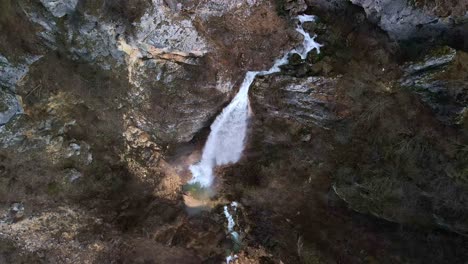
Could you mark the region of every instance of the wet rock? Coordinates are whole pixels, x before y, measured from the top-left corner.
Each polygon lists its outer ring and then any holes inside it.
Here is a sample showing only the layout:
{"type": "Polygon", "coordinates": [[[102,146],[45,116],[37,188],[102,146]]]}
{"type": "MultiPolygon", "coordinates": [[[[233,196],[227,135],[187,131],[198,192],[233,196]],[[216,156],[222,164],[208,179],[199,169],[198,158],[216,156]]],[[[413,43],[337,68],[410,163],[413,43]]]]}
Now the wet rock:
{"type": "Polygon", "coordinates": [[[303,25],[304,30],[308,32],[314,32],[317,27],[317,23],[313,22],[305,22],[303,25]]]}
{"type": "Polygon", "coordinates": [[[314,64],[318,62],[323,59],[324,56],[323,53],[319,54],[315,53],[309,53],[307,57],[307,62],[314,64]]]}
{"type": "Polygon", "coordinates": [[[296,66],[302,64],[303,62],[300,55],[296,53],[292,54],[289,58],[289,64],[293,66],[296,66]]]}
{"type": "Polygon", "coordinates": [[[419,95],[424,102],[431,107],[439,120],[449,125],[460,124],[463,120],[463,115],[468,103],[468,66],[466,62],[468,58],[467,54],[461,51],[457,51],[448,47],[439,47],[429,51],[418,61],[409,63],[404,67],[405,74],[401,81],[401,85],[419,95]]]}

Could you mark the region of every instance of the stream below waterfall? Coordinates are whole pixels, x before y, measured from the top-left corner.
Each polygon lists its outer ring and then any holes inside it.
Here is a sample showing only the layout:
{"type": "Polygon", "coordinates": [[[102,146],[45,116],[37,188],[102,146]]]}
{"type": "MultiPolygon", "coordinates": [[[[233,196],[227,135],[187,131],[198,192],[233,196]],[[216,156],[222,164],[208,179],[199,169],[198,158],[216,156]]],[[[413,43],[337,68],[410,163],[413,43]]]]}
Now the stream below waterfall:
{"type": "MultiPolygon", "coordinates": [[[[282,57],[276,60],[274,64],[269,70],[263,71],[249,71],[247,72],[238,92],[229,105],[224,109],[211,126],[211,131],[204,147],[201,159],[199,162],[190,166],[190,170],[192,174],[192,178],[189,183],[195,185],[199,184],[201,188],[208,188],[212,185],[214,178],[214,174],[213,170],[217,166],[238,162],[241,157],[244,147],[250,113],[249,97],[248,95],[250,87],[258,75],[267,75],[280,72],[281,70],[280,66],[286,65],[289,61],[289,57],[293,54],[299,54],[302,60],[306,59],[308,53],[314,49],[319,53],[322,45],[314,41],[316,36],[312,36],[304,30],[303,24],[307,22],[314,22],[316,17],[309,15],[299,15],[297,18],[299,22],[296,29],[304,38],[302,46],[291,50],[282,57]]],[[[226,263],[228,264],[238,258],[235,254],[240,246],[240,231],[236,231],[235,214],[238,208],[238,202],[234,202],[224,206],[224,214],[228,223],[227,230],[235,246],[226,258],[226,263]]]]}

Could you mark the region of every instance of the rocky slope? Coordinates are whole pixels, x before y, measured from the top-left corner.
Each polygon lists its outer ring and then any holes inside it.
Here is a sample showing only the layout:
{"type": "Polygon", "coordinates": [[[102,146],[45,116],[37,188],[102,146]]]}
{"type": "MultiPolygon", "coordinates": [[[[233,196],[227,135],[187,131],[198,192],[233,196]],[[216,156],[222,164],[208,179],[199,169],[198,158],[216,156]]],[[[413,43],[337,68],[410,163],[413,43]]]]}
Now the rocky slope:
{"type": "MultiPolygon", "coordinates": [[[[467,199],[466,164],[466,144],[467,140],[466,119],[466,52],[433,43],[425,46],[425,50],[409,50],[405,43],[394,42],[365,19],[359,9],[351,6],[318,4],[310,8],[320,15],[321,23],[309,26],[324,44],[323,53],[317,56],[310,54],[306,61],[295,60],[278,75],[257,80],[252,92],[253,114],[250,146],[243,162],[227,171],[225,176],[229,187],[234,186],[233,196],[257,211],[252,217],[257,221],[267,215],[273,224],[266,231],[260,227],[251,234],[253,241],[263,241],[267,236],[271,243],[268,248],[280,255],[292,247],[302,247],[298,256],[301,261],[362,263],[375,258],[379,262],[394,262],[407,261],[413,263],[436,262],[463,263],[464,254],[465,239],[461,238],[457,242],[434,230],[441,228],[466,236],[467,199]],[[417,235],[410,229],[397,232],[401,239],[411,241],[406,247],[411,252],[428,251],[424,256],[410,254],[404,249],[391,246],[396,238],[381,230],[375,233],[375,227],[356,225],[337,200],[335,194],[355,211],[425,230],[417,235]],[[356,236],[367,237],[369,231],[381,244],[378,250],[366,238],[362,240],[353,235],[353,242],[346,242],[348,234],[340,232],[336,225],[353,226],[362,232],[356,236]],[[361,256],[345,251],[356,246],[363,250],[361,256]],[[425,236],[435,236],[438,242],[421,243],[425,236]],[[316,251],[329,253],[324,256],[316,251]],[[330,15],[330,9],[337,13],[330,15]],[[447,243],[445,248],[440,243],[447,243]]],[[[289,259],[292,264],[299,259],[289,259]]]]}
{"type": "Polygon", "coordinates": [[[2,1],[0,78],[1,82],[1,164],[2,238],[5,244],[2,257],[9,263],[31,258],[30,263],[94,263],[114,261],[135,262],[151,260],[157,262],[198,263],[200,259],[224,259],[224,251],[215,241],[224,239],[221,218],[214,222],[210,217],[187,218],[181,198],[181,178],[165,160],[165,154],[175,145],[189,142],[198,131],[205,127],[232,95],[232,89],[246,69],[267,67],[295,38],[286,21],[277,16],[273,5],[269,3],[234,1],[218,2],[200,1],[185,3],[154,1],[2,1]],[[153,255],[145,247],[169,252],[153,255]],[[274,46],[266,46],[268,39],[276,40],[274,46]],[[154,233],[150,239],[141,232],[154,233]],[[128,253],[138,249],[145,254],[128,253]],[[198,226],[201,220],[206,226],[198,226]]]}
{"type": "Polygon", "coordinates": [[[237,218],[242,234],[242,247],[238,249],[238,263],[461,263],[467,259],[468,236],[468,154],[468,73],[466,3],[445,1],[350,1],[294,0],[258,1],[162,0],[100,1],[68,0],[64,1],[0,0],[0,258],[1,263],[221,263],[235,244],[226,233],[222,205],[234,200],[241,204],[237,218]],[[235,93],[246,71],[268,69],[278,57],[301,41],[294,29],[294,16],[302,12],[319,15],[318,22],[304,26],[325,46],[320,54],[311,53],[306,60],[294,56],[279,74],[257,78],[251,90],[252,113],[245,156],[238,164],[219,168],[215,194],[209,203],[210,210],[193,215],[182,188],[190,176],[186,167],[195,161],[206,138],[207,127],[235,93]]]}

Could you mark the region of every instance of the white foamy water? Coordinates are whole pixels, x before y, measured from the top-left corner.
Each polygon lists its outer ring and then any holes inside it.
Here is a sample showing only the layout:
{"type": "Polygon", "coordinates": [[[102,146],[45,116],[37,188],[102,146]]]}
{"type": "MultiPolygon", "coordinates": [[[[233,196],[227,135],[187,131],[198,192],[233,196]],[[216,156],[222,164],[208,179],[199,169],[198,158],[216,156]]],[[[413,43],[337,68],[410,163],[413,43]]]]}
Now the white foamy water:
{"type": "Polygon", "coordinates": [[[231,163],[236,163],[241,157],[244,147],[244,143],[246,136],[249,113],[249,99],[248,95],[249,89],[254,80],[257,75],[267,75],[281,71],[280,66],[287,64],[289,56],[294,53],[299,54],[303,60],[312,49],[315,49],[319,54],[321,45],[315,41],[315,36],[310,36],[303,28],[303,23],[315,21],[315,17],[308,15],[301,15],[296,18],[300,21],[296,31],[304,36],[304,40],[301,47],[292,50],[276,61],[270,69],[265,71],[251,71],[247,72],[243,82],[237,94],[231,102],[216,119],[211,126],[211,132],[204,147],[201,160],[197,163],[189,167],[193,177],[189,183],[198,183],[205,188],[211,186],[214,178],[213,171],[214,167],[231,163]]]}
{"type": "Polygon", "coordinates": [[[228,264],[232,261],[234,261],[239,257],[236,255],[230,255],[226,257],[226,263],[228,264]]]}
{"type": "MultiPolygon", "coordinates": [[[[236,226],[234,218],[229,211],[228,205],[227,205],[225,206],[224,207],[224,214],[228,222],[228,224],[227,228],[234,242],[240,244],[240,238],[239,233],[234,230],[235,224],[236,226]]],[[[228,264],[232,261],[237,260],[238,256],[232,253],[230,255],[226,257],[226,263],[228,264]]],[[[238,203],[234,201],[230,204],[230,205],[234,212],[235,214],[237,211],[238,203]]]]}
{"type": "Polygon", "coordinates": [[[224,214],[228,222],[228,231],[231,232],[232,232],[235,225],[235,222],[232,215],[230,214],[228,210],[228,206],[224,206],[224,214]]]}

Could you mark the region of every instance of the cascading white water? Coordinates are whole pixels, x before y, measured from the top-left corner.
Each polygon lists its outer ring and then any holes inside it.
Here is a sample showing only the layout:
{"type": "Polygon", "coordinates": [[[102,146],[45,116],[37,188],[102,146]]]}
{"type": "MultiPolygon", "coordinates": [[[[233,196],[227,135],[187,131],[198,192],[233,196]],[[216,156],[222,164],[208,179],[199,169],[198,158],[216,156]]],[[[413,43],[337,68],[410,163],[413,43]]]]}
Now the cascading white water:
{"type": "MultiPolygon", "coordinates": [[[[235,244],[240,244],[240,238],[239,233],[234,230],[235,225],[235,221],[233,216],[230,213],[227,205],[225,206],[224,207],[224,214],[228,222],[228,231],[231,235],[232,239],[235,244]]],[[[239,257],[231,252],[231,254],[226,257],[226,263],[228,264],[232,261],[236,260],[239,257]]],[[[234,201],[230,204],[231,209],[235,212],[237,211],[238,203],[234,201]]]]}
{"type": "Polygon", "coordinates": [[[321,45],[315,41],[315,36],[311,37],[303,28],[303,23],[315,21],[315,17],[308,15],[301,15],[296,18],[300,21],[296,31],[305,37],[301,48],[292,50],[276,61],[272,67],[266,71],[251,71],[247,72],[239,91],[231,102],[216,119],[211,126],[211,132],[205,145],[200,162],[189,167],[193,177],[189,183],[198,183],[203,187],[210,187],[214,179],[213,170],[215,166],[238,162],[244,149],[244,142],[246,135],[249,113],[249,99],[248,95],[249,89],[254,80],[257,75],[268,75],[273,73],[280,72],[280,66],[287,64],[289,56],[294,53],[299,54],[303,60],[312,49],[315,49],[319,54],[321,45]]]}

